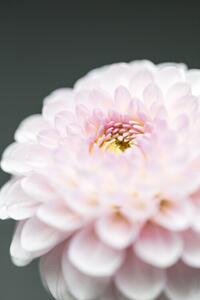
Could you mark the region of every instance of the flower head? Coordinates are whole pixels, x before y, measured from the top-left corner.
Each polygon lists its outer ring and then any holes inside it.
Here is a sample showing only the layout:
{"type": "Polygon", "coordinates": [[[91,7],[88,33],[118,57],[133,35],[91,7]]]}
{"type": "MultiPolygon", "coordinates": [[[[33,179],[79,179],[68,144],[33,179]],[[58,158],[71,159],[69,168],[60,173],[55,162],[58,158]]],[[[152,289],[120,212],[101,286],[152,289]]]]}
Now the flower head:
{"type": "Polygon", "coordinates": [[[163,293],[171,300],[192,300],[200,298],[200,112],[199,98],[200,94],[200,70],[188,70],[183,64],[167,64],[155,65],[148,61],[137,61],[128,64],[122,63],[104,67],[93,71],[77,82],[73,89],[61,89],[54,92],[45,99],[42,114],[29,117],[18,128],[15,135],[15,143],[8,147],[3,155],[1,165],[3,170],[13,175],[11,179],[0,191],[0,215],[2,219],[11,218],[17,220],[17,225],[10,250],[14,264],[22,266],[41,256],[40,267],[43,283],[56,299],[99,300],[127,299],[150,300],[157,299],[163,293]]]}

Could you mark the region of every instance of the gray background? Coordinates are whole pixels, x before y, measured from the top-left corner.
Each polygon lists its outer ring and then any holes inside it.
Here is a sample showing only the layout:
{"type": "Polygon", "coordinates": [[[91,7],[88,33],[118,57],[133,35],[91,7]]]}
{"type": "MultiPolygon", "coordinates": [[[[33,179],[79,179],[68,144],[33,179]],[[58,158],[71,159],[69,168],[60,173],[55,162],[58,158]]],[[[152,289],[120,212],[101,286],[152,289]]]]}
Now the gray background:
{"type": "MultiPolygon", "coordinates": [[[[59,87],[72,86],[74,82],[92,68],[114,62],[145,58],[152,59],[155,63],[166,61],[186,62],[191,67],[200,68],[200,28],[199,7],[194,6],[195,0],[187,5],[180,1],[108,1],[39,1],[10,1],[0,2],[0,153],[13,139],[14,131],[21,120],[31,114],[40,112],[43,98],[51,91],[59,87]]],[[[41,284],[36,263],[24,268],[18,268],[12,265],[9,256],[9,247],[13,230],[13,222],[5,221],[0,223],[0,300],[46,300],[51,298],[44,290],[41,284]]],[[[0,177],[1,186],[9,177],[1,171],[0,177]]]]}

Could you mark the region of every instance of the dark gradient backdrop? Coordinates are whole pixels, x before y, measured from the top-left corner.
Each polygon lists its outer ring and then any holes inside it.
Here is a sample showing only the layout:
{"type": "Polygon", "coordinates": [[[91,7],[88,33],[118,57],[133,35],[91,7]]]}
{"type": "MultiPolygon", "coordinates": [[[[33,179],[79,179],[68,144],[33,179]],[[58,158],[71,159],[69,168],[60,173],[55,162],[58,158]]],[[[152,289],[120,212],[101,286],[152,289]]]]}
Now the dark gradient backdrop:
{"type": "MultiPolygon", "coordinates": [[[[170,61],[185,62],[191,67],[200,68],[200,25],[199,8],[192,5],[198,1],[186,5],[183,1],[104,1],[36,1],[10,1],[0,2],[0,152],[13,140],[13,134],[20,121],[25,117],[34,113],[40,112],[43,97],[56,88],[66,86],[72,86],[74,82],[92,68],[113,62],[126,61],[143,58],[147,58],[157,62],[170,61]]],[[[12,265],[9,256],[9,247],[13,230],[13,222],[5,221],[0,223],[0,300],[46,300],[52,298],[43,290],[37,270],[37,262],[25,268],[18,268],[12,265]]],[[[0,176],[1,186],[9,177],[1,171],[0,176]]]]}

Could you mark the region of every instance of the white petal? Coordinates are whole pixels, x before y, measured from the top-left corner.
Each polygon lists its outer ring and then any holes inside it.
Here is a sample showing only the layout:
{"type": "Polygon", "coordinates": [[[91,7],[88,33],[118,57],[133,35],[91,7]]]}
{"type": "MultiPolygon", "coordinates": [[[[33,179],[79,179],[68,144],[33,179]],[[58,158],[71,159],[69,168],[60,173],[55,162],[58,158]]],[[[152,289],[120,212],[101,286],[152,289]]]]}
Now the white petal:
{"type": "Polygon", "coordinates": [[[37,200],[39,202],[45,202],[50,201],[57,200],[57,195],[53,189],[49,184],[46,178],[40,174],[32,173],[21,180],[21,185],[26,194],[37,200]]]}
{"type": "Polygon", "coordinates": [[[85,105],[83,104],[77,104],[75,109],[76,115],[76,116],[78,123],[83,124],[84,124],[86,120],[89,116],[89,111],[85,105]]]}
{"type": "Polygon", "coordinates": [[[59,134],[56,130],[52,129],[46,129],[48,130],[43,130],[38,133],[37,137],[37,141],[43,146],[50,148],[56,148],[58,146],[59,140],[59,134]]]}
{"type": "Polygon", "coordinates": [[[121,112],[122,113],[127,112],[127,110],[129,106],[131,99],[131,97],[128,91],[125,87],[121,86],[115,90],[115,104],[117,111],[121,112]]]}
{"type": "Polygon", "coordinates": [[[68,256],[67,249],[65,249],[62,261],[62,267],[64,276],[67,284],[71,293],[76,299],[83,300],[88,300],[99,299],[99,296],[104,293],[108,285],[110,280],[109,277],[99,277],[101,278],[88,276],[80,272],[71,265],[68,260],[68,256]]]}
{"type": "Polygon", "coordinates": [[[83,222],[78,215],[68,210],[67,206],[62,206],[58,204],[52,204],[48,203],[41,206],[40,207],[37,211],[37,216],[41,221],[50,226],[69,233],[80,228],[83,222]]]}
{"type": "Polygon", "coordinates": [[[47,252],[52,249],[52,248],[63,240],[64,240],[64,234],[53,228],[43,223],[37,218],[36,217],[31,219],[30,219],[26,222],[22,231],[21,240],[22,246],[25,250],[30,251],[40,251],[47,252]]]}
{"type": "Polygon", "coordinates": [[[128,221],[122,217],[113,215],[103,217],[99,219],[96,223],[96,231],[100,239],[108,245],[115,248],[122,249],[126,247],[132,242],[133,242],[138,235],[140,228],[139,224],[132,224],[128,221]]]}
{"type": "Polygon", "coordinates": [[[187,231],[183,233],[184,245],[184,249],[182,257],[183,261],[188,265],[192,267],[200,268],[200,233],[192,230],[187,230],[187,231]]]}
{"type": "Polygon", "coordinates": [[[4,171],[9,173],[16,174],[25,174],[35,168],[38,169],[38,168],[42,168],[46,166],[50,163],[51,157],[51,153],[48,149],[37,144],[27,144],[23,143],[23,144],[14,143],[7,147],[7,148],[3,154],[3,157],[1,162],[1,166],[4,171]]]}
{"type": "Polygon", "coordinates": [[[181,115],[184,115],[188,117],[189,119],[193,117],[196,117],[196,113],[198,112],[198,98],[192,95],[187,95],[181,98],[171,101],[169,101],[168,106],[171,117],[172,115],[175,119],[176,118],[181,115]]]}
{"type": "Polygon", "coordinates": [[[189,83],[192,89],[192,93],[197,96],[199,96],[200,94],[200,71],[195,69],[193,70],[189,70],[187,74],[187,80],[189,83]]]}
{"type": "Polygon", "coordinates": [[[24,193],[23,189],[21,188],[21,184],[20,180],[19,180],[10,185],[10,186],[5,197],[6,202],[7,212],[10,217],[14,219],[19,220],[25,219],[30,217],[33,216],[38,206],[38,202],[33,199],[24,193]]]}
{"type": "Polygon", "coordinates": [[[44,101],[44,105],[52,103],[56,103],[58,101],[63,100],[67,100],[66,102],[71,99],[73,92],[71,88],[59,88],[57,89],[52,92],[46,97],[45,97],[44,101]]]}
{"type": "Polygon", "coordinates": [[[30,166],[31,170],[39,170],[44,168],[50,165],[52,158],[52,153],[49,149],[38,144],[34,144],[36,145],[27,145],[24,149],[24,158],[28,165],[30,166]]]}
{"type": "Polygon", "coordinates": [[[168,105],[168,102],[173,102],[175,100],[179,99],[188,95],[192,92],[191,91],[190,85],[184,82],[180,82],[171,86],[169,90],[167,91],[166,98],[166,105],[168,105]]]}
{"type": "Polygon", "coordinates": [[[16,181],[16,179],[11,179],[13,180],[10,180],[5,184],[1,187],[0,192],[0,219],[4,220],[5,219],[9,218],[9,216],[7,210],[7,195],[10,189],[16,181]]]}
{"type": "Polygon", "coordinates": [[[54,249],[49,253],[44,256],[40,259],[40,271],[43,283],[46,288],[50,291],[53,296],[54,297],[59,300],[70,300],[74,299],[70,296],[68,288],[65,280],[63,275],[61,263],[63,250],[63,245],[60,245],[54,249]]]}
{"type": "Polygon", "coordinates": [[[148,70],[144,68],[138,72],[137,73],[131,80],[130,83],[130,88],[131,94],[135,97],[142,97],[144,89],[151,83],[153,82],[153,77],[152,73],[148,70]]]}
{"type": "Polygon", "coordinates": [[[113,249],[99,241],[92,230],[87,228],[74,236],[70,243],[68,255],[71,262],[74,266],[82,272],[88,275],[95,276],[109,276],[113,274],[120,266],[124,258],[124,252],[117,250],[113,249]]]}
{"type": "Polygon", "coordinates": [[[163,114],[164,116],[166,112],[165,111],[163,100],[163,96],[162,92],[157,85],[152,83],[153,84],[149,84],[144,90],[143,95],[143,100],[144,102],[146,110],[147,108],[147,112],[146,114],[153,119],[156,118],[163,118],[163,114]]]}
{"type": "MultiPolygon", "coordinates": [[[[77,190],[72,189],[68,189],[67,193],[67,195],[65,189],[64,192],[63,197],[65,197],[65,201],[68,207],[73,211],[80,215],[84,216],[89,217],[89,216],[94,217],[94,216],[99,214],[101,209],[98,203],[94,202],[92,196],[91,202],[90,200],[90,196],[89,192],[86,192],[82,189],[75,189],[77,190]]],[[[88,188],[86,186],[82,185],[82,187],[88,188]]]]}
{"type": "Polygon", "coordinates": [[[144,300],[154,300],[162,291],[165,285],[165,275],[163,270],[149,265],[143,262],[136,257],[133,253],[129,253],[125,262],[122,267],[118,272],[115,280],[117,287],[120,291],[123,294],[127,297],[131,299],[144,300]]]}
{"type": "Polygon", "coordinates": [[[15,134],[15,140],[22,143],[25,142],[31,142],[36,141],[37,134],[42,130],[49,128],[49,126],[48,124],[41,115],[32,115],[24,120],[20,125],[15,134]]]}
{"type": "Polygon", "coordinates": [[[9,217],[6,206],[4,205],[3,204],[0,208],[0,219],[3,220],[10,218],[9,217]]]}
{"type": "Polygon", "coordinates": [[[170,300],[199,300],[200,298],[200,271],[199,269],[195,269],[185,265],[180,261],[180,262],[175,265],[168,270],[167,275],[168,279],[167,282],[166,293],[170,300]]]}
{"type": "Polygon", "coordinates": [[[89,95],[90,105],[94,108],[99,109],[102,111],[107,112],[109,108],[111,108],[113,104],[112,101],[112,96],[104,90],[97,89],[93,89],[95,90],[90,91],[89,95]]]}
{"type": "Polygon", "coordinates": [[[152,83],[145,88],[145,89],[143,93],[143,99],[146,106],[146,107],[150,108],[154,103],[161,103],[163,96],[161,91],[158,86],[152,83]]]}
{"type": "Polygon", "coordinates": [[[75,122],[75,117],[73,113],[69,111],[63,111],[59,113],[55,116],[55,127],[61,137],[66,137],[67,133],[67,126],[68,128],[70,124],[75,122]]]}
{"type": "Polygon", "coordinates": [[[25,159],[24,144],[13,143],[7,147],[3,154],[1,164],[1,168],[6,172],[14,174],[22,174],[26,173],[30,171],[30,165],[29,167],[25,159]]]}
{"type": "Polygon", "coordinates": [[[187,115],[183,114],[176,116],[172,122],[172,127],[177,131],[175,132],[180,132],[180,130],[184,130],[186,133],[186,129],[187,131],[190,124],[189,119],[189,117],[187,115]]]}
{"type": "Polygon", "coordinates": [[[35,257],[34,253],[31,253],[23,249],[21,245],[21,234],[24,224],[24,222],[22,221],[17,224],[17,225],[10,248],[10,252],[13,263],[18,266],[24,266],[31,262],[34,257],[35,257]]]}
{"type": "Polygon", "coordinates": [[[150,71],[153,75],[155,73],[157,66],[155,64],[148,60],[135,60],[131,62],[130,61],[130,65],[131,67],[133,72],[136,73],[141,69],[145,69],[150,71]]]}
{"type": "Polygon", "coordinates": [[[191,206],[188,202],[184,201],[179,202],[181,203],[171,203],[168,208],[167,206],[164,210],[162,210],[155,216],[154,221],[167,229],[177,231],[186,229],[192,224],[193,210],[191,206]]]}
{"type": "Polygon", "coordinates": [[[197,194],[194,198],[193,200],[194,212],[194,217],[192,221],[192,227],[194,230],[195,231],[200,232],[200,195],[198,192],[197,194]]]}
{"type": "Polygon", "coordinates": [[[165,268],[170,266],[176,262],[180,256],[182,251],[182,241],[180,237],[177,233],[171,232],[155,224],[149,223],[144,228],[135,244],[135,250],[137,255],[143,260],[148,263],[158,267],[165,268]]]}
{"type": "Polygon", "coordinates": [[[44,119],[48,121],[54,128],[55,124],[55,119],[57,114],[63,111],[66,111],[68,108],[69,103],[67,98],[64,97],[63,99],[60,99],[54,102],[53,100],[51,103],[47,103],[43,108],[43,115],[44,119]]]}
{"type": "Polygon", "coordinates": [[[167,66],[161,66],[156,75],[156,80],[159,86],[165,91],[167,91],[168,88],[173,85],[184,80],[184,72],[180,69],[175,66],[169,65],[167,66]]]}
{"type": "Polygon", "coordinates": [[[90,72],[83,78],[82,78],[76,82],[75,89],[79,91],[82,90],[88,89],[92,90],[96,88],[99,88],[99,85],[103,87],[104,90],[109,90],[107,91],[111,92],[118,86],[122,84],[126,86],[129,78],[131,74],[131,68],[128,64],[122,63],[116,63],[118,64],[113,64],[109,66],[105,66],[98,69],[93,70],[90,72]]]}

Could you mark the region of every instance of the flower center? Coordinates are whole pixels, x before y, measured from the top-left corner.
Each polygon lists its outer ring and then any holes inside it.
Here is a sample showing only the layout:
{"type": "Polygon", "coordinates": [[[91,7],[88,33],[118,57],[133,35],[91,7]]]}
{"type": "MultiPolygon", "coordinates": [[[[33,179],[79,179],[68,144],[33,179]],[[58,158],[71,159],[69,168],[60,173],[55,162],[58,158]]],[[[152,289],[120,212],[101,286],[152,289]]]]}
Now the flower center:
{"type": "Polygon", "coordinates": [[[95,143],[101,148],[109,151],[114,152],[117,154],[123,152],[129,148],[137,144],[135,139],[137,135],[145,133],[144,132],[144,126],[141,122],[133,120],[123,121],[116,121],[112,120],[108,122],[107,121],[101,132],[99,136],[96,137],[95,143]]]}

